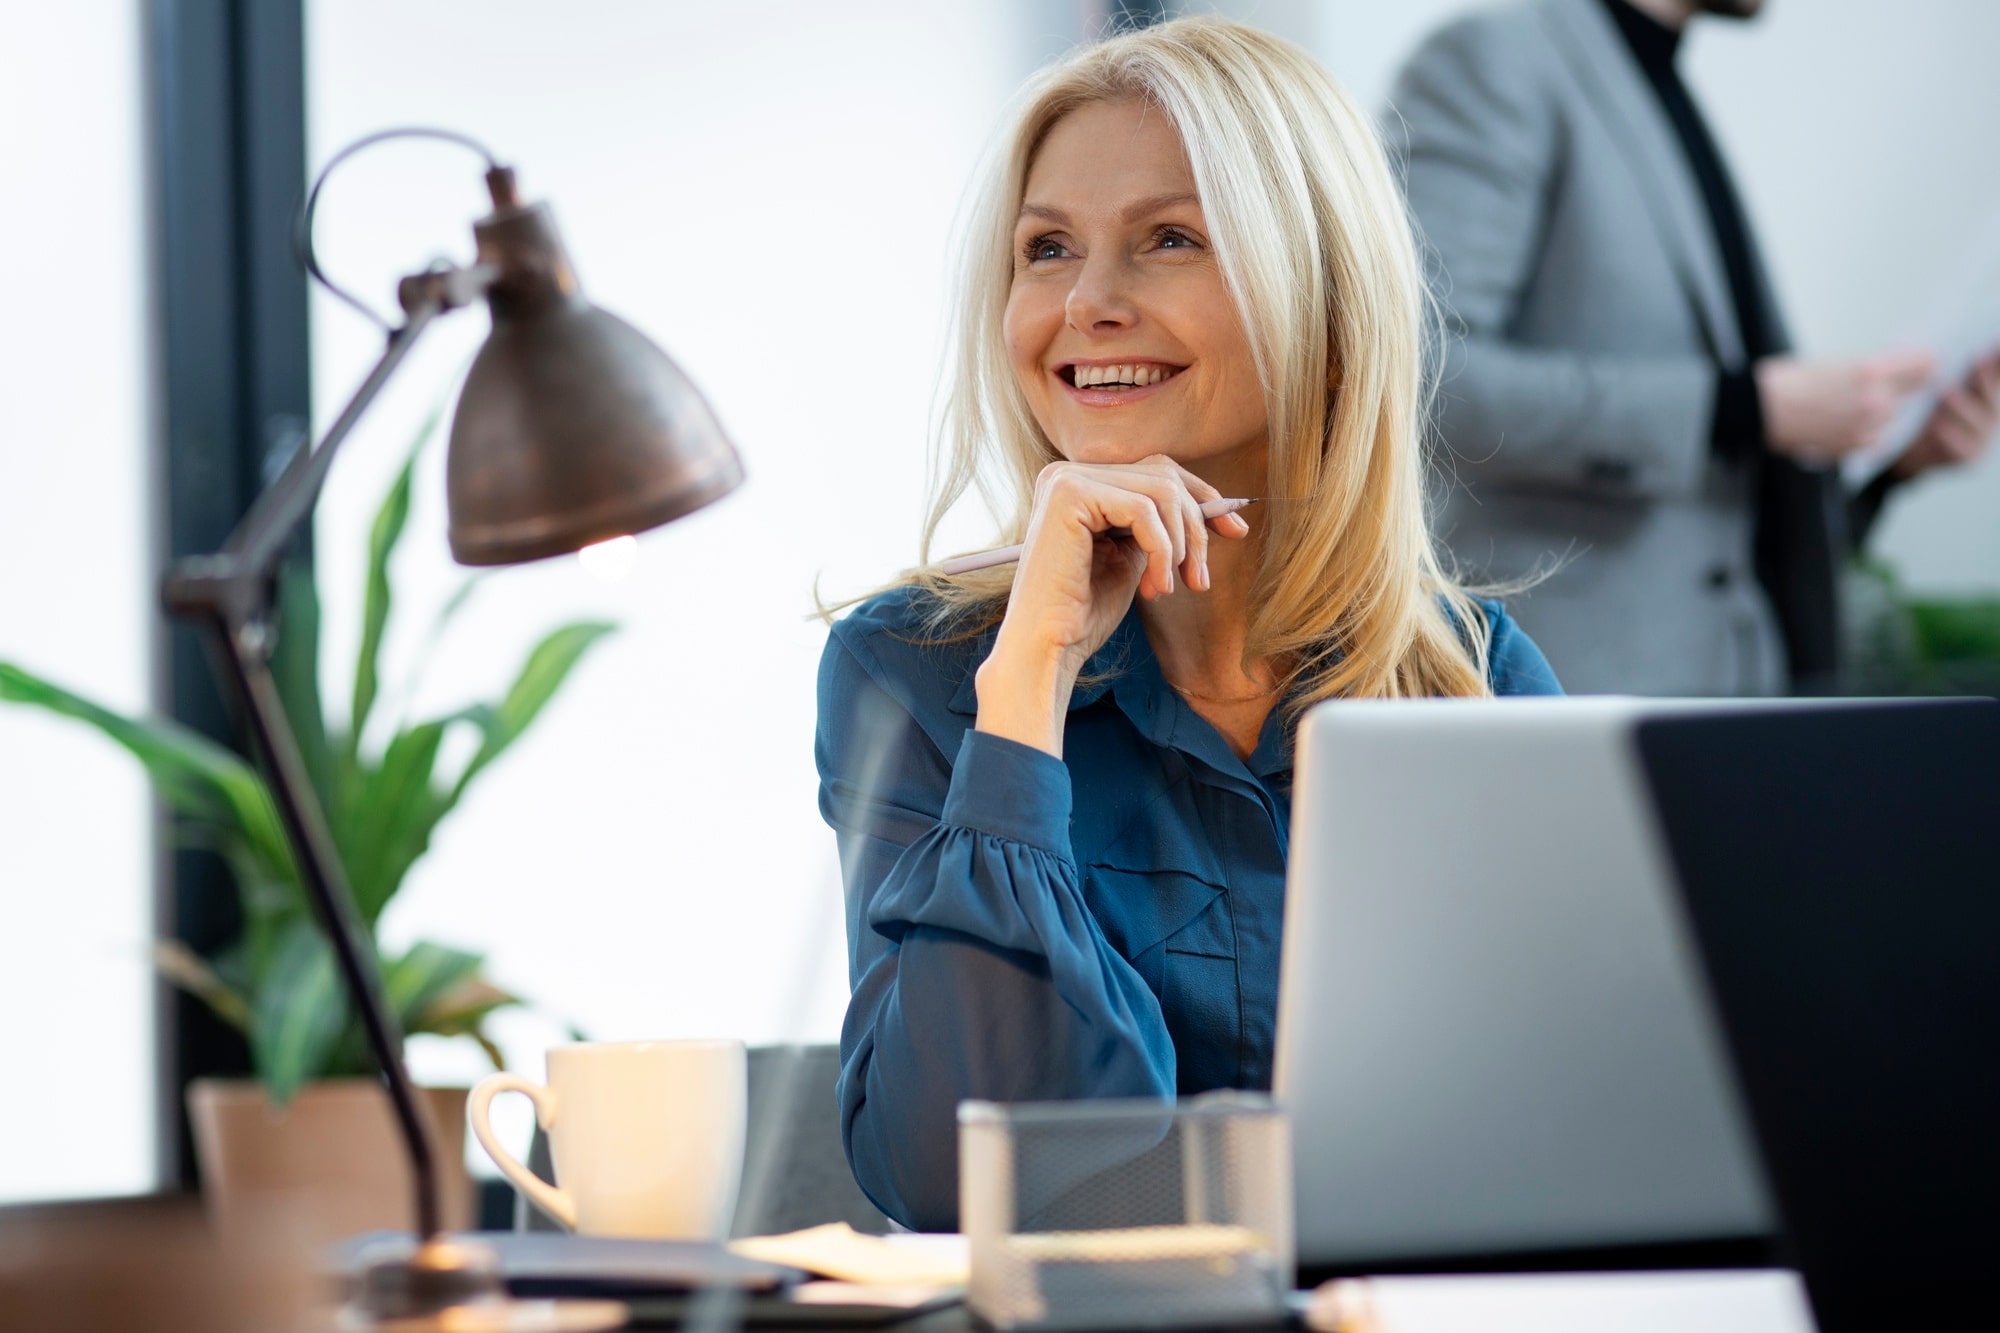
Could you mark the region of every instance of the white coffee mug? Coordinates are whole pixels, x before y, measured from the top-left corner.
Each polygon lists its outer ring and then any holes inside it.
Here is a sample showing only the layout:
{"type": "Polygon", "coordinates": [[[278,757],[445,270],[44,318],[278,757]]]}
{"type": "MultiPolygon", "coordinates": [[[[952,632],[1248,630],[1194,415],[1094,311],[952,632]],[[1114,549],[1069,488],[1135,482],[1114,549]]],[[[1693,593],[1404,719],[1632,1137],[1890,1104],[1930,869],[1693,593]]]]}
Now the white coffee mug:
{"type": "Polygon", "coordinates": [[[508,1073],[491,1074],[473,1088],[468,1103],[468,1121],[483,1148],[533,1203],[572,1230],[591,1235],[686,1240],[721,1240],[729,1235],[742,1169],[746,1128],[747,1062],[744,1044],[736,1041],[657,1041],[622,1043],[577,1043],[549,1049],[545,1086],[508,1073]],[[523,1093],[534,1102],[538,1122],[551,1148],[556,1186],[541,1181],[501,1146],[489,1125],[492,1098],[508,1090],[523,1093]]]}

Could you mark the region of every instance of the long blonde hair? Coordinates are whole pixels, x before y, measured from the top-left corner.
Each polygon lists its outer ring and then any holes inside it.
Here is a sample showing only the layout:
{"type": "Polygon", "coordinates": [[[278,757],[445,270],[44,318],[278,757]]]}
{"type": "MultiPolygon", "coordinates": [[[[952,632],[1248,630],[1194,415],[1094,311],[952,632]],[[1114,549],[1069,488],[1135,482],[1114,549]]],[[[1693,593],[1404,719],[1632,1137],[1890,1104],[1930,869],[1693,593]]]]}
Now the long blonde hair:
{"type": "MultiPolygon", "coordinates": [[[[1486,617],[1442,566],[1426,525],[1424,435],[1430,419],[1423,322],[1431,312],[1405,204],[1371,124],[1318,63],[1294,45],[1239,23],[1203,15],[1116,35],[1042,71],[1028,86],[990,177],[969,218],[954,322],[956,341],[921,552],[926,566],[942,519],[975,486],[1005,522],[1005,541],[1024,535],[1038,472],[1061,456],[1037,425],[1009,361],[1002,328],[1013,272],[1011,239],[1031,162],[1053,124],[1082,105],[1140,97],[1169,117],[1183,141],[1224,278],[1240,313],[1264,388],[1269,422],[1269,494],[1281,501],[1259,508],[1264,554],[1252,594],[1248,656],[1290,663],[1291,698],[1298,708],[1325,698],[1488,695],[1486,617]]],[[[948,578],[922,567],[904,577],[932,594],[941,624],[988,626],[1004,613],[1011,570],[948,578]]]]}

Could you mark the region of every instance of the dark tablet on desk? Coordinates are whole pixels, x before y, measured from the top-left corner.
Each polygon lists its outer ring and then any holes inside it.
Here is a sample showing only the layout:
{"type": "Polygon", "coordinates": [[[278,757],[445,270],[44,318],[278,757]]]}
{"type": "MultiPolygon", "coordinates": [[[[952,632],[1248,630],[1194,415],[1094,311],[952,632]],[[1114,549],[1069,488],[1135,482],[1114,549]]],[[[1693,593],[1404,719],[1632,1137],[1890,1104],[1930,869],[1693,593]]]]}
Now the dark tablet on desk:
{"type": "MultiPolygon", "coordinates": [[[[621,1239],[538,1232],[481,1232],[460,1237],[495,1249],[509,1294],[523,1298],[584,1298],[629,1299],[688,1293],[709,1287],[725,1287],[749,1293],[774,1294],[806,1278],[801,1271],[735,1256],[721,1246],[709,1243],[621,1239]]],[[[354,1282],[371,1259],[414,1247],[414,1238],[407,1232],[377,1231],[341,1241],[330,1254],[333,1270],[341,1279],[354,1282]]]]}
{"type": "MultiPolygon", "coordinates": [[[[717,1311],[725,1317],[717,1327],[771,1329],[872,1328],[918,1320],[969,1328],[972,1322],[963,1309],[963,1288],[950,1288],[921,1303],[910,1305],[804,1303],[792,1300],[786,1293],[751,1295],[717,1311]]],[[[676,1328],[696,1322],[698,1297],[655,1297],[629,1300],[631,1328],[676,1328]]]]}
{"type": "Polygon", "coordinates": [[[1783,1225],[1788,1258],[1803,1271],[1821,1333],[1894,1327],[1967,1327],[2000,1323],[1989,1270],[2000,1235],[2000,821],[2000,702],[1956,700],[1641,724],[1636,740],[1783,1225]]]}

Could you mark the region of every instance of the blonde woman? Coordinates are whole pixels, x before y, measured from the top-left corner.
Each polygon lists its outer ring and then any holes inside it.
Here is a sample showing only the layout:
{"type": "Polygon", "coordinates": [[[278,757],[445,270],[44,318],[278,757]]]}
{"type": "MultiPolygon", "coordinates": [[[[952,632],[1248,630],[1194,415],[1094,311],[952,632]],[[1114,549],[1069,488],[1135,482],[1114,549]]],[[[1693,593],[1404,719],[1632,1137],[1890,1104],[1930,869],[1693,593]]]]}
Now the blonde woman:
{"type": "Polygon", "coordinates": [[[823,811],[842,843],[851,972],[840,1087],[845,1147],[859,1183],[892,1218],[921,1230],[956,1228],[955,1106],[959,1100],[1155,1096],[1270,1084],[1294,721],[1320,699],[1556,692],[1547,663],[1496,604],[1473,600],[1439,569],[1422,510],[1423,293],[1404,206],[1368,123],[1320,68],[1293,46],[1234,22],[1192,17],[1112,38],[1042,73],[1029,88],[969,232],[940,489],[926,529],[984,473],[1012,492],[1018,565],[950,580],[921,570],[836,622],[821,667],[817,748],[823,811]],[[1219,497],[1259,497],[1243,514],[1204,521],[1198,505],[1219,497]]]}

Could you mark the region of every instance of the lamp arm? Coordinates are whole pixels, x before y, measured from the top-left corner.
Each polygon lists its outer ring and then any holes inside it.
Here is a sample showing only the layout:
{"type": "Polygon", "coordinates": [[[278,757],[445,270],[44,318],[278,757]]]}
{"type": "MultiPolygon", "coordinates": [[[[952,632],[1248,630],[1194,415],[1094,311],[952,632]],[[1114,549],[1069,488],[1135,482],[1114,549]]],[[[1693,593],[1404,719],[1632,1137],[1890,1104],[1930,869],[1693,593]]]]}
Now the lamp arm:
{"type": "Polygon", "coordinates": [[[400,287],[406,322],[391,332],[384,352],[317,447],[294,457],[273,484],[256,499],[222,549],[245,576],[266,577],[274,570],[289,542],[313,511],[335,454],[431,321],[442,314],[478,299],[494,284],[497,268],[483,264],[464,268],[435,269],[404,279],[400,287]]]}
{"type": "Polygon", "coordinates": [[[218,555],[185,558],[171,567],[164,584],[165,602],[175,617],[201,622],[211,635],[217,672],[255,742],[308,899],[328,940],[350,1002],[361,1020],[371,1053],[380,1068],[412,1170],[418,1233],[425,1241],[442,1234],[435,1150],[402,1055],[403,1035],[387,1000],[376,956],[356,912],[339,854],[269,667],[276,640],[272,620],[275,573],[293,536],[309,520],[336,452],[433,319],[475,296],[493,281],[490,267],[420,274],[404,282],[405,325],[393,331],[383,355],[317,447],[297,455],[249,509],[218,555]]]}

